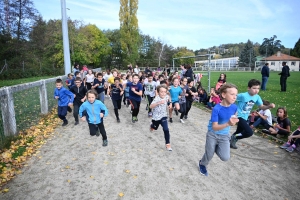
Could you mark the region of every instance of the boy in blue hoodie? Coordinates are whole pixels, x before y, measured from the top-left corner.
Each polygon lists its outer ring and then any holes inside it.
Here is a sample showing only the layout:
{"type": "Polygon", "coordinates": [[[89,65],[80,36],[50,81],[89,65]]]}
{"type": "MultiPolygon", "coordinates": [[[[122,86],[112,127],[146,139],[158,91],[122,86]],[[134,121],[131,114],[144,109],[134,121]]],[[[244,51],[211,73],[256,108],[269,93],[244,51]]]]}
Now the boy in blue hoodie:
{"type": "Polygon", "coordinates": [[[108,115],[108,111],[106,107],[101,101],[96,99],[98,97],[98,93],[94,90],[89,90],[87,93],[87,101],[85,102],[80,106],[79,113],[80,118],[84,121],[86,120],[85,116],[83,116],[83,111],[86,111],[88,116],[88,123],[91,137],[97,135],[98,137],[97,132],[99,128],[103,141],[103,146],[107,146],[108,144],[106,133],[103,122],[103,117],[108,115]]]}
{"type": "Polygon", "coordinates": [[[58,100],[58,116],[63,122],[62,126],[66,126],[68,124],[68,120],[66,118],[68,106],[70,106],[73,104],[74,98],[74,94],[65,88],[63,86],[63,82],[61,79],[57,79],[56,82],[56,88],[54,91],[54,98],[58,100]]]}

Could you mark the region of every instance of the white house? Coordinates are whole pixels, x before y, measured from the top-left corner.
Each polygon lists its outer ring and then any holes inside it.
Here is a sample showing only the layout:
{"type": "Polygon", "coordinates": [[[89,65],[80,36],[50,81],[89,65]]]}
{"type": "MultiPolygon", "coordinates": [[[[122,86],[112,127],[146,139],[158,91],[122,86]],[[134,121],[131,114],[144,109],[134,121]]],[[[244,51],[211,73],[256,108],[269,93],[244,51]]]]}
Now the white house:
{"type": "Polygon", "coordinates": [[[279,71],[281,71],[282,67],[282,62],[286,62],[290,69],[290,71],[299,71],[300,65],[300,58],[295,57],[285,54],[284,54],[279,51],[277,54],[273,55],[261,60],[269,63],[269,66],[270,70],[279,71]]]}

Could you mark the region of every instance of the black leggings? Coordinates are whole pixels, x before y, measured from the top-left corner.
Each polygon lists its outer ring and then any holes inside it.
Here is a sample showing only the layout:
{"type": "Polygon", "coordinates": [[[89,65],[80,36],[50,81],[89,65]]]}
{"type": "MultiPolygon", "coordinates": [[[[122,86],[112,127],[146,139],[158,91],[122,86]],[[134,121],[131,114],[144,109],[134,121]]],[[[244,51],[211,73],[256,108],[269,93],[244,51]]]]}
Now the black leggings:
{"type": "Polygon", "coordinates": [[[92,84],[87,82],[86,81],[87,90],[90,90],[92,86],[92,84]]]}
{"type": "Polygon", "coordinates": [[[240,117],[239,116],[239,121],[237,125],[237,129],[236,130],[233,134],[237,134],[240,133],[243,135],[241,136],[236,136],[237,139],[241,139],[251,137],[253,134],[253,132],[248,123],[246,120],[240,117]]]}
{"type": "Polygon", "coordinates": [[[146,95],[147,100],[148,104],[147,103],[148,108],[148,112],[151,112],[151,110],[150,106],[153,100],[153,97],[149,96],[151,95],[146,95]]]}
{"type": "Polygon", "coordinates": [[[106,132],[104,127],[103,120],[101,123],[97,124],[93,124],[89,123],[88,126],[89,124],[90,135],[92,136],[96,135],[96,134],[98,130],[99,129],[102,136],[102,139],[105,140],[107,139],[106,132]]]}
{"type": "Polygon", "coordinates": [[[185,115],[187,116],[192,106],[192,103],[194,102],[187,100],[186,103],[186,111],[185,115]]]}
{"type": "Polygon", "coordinates": [[[129,101],[130,101],[132,112],[132,117],[137,117],[139,112],[140,104],[142,102],[130,99],[129,101]]]}
{"type": "Polygon", "coordinates": [[[121,105],[122,99],[117,99],[119,100],[112,100],[112,101],[114,108],[115,115],[117,119],[119,119],[119,115],[118,110],[121,109],[121,105]]]}
{"type": "Polygon", "coordinates": [[[79,115],[79,109],[82,104],[81,102],[81,104],[75,103],[73,105],[73,115],[76,122],[80,121],[79,120],[78,113],[79,115]]]}

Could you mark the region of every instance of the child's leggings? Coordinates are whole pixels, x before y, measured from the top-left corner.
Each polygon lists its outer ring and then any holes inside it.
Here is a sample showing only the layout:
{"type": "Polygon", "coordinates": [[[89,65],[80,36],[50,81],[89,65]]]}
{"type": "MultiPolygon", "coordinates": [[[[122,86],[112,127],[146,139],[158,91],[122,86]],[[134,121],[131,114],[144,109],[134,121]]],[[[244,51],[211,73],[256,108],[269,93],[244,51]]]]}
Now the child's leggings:
{"type": "Polygon", "coordinates": [[[251,137],[253,134],[253,132],[248,123],[246,120],[240,117],[239,116],[239,121],[237,125],[237,129],[236,130],[233,134],[237,134],[240,133],[243,135],[241,136],[236,136],[237,139],[241,139],[251,137]]]}
{"type": "Polygon", "coordinates": [[[167,117],[164,117],[160,120],[156,120],[158,121],[152,120],[151,128],[155,129],[156,130],[158,129],[159,125],[161,125],[163,129],[164,133],[165,141],[166,144],[169,144],[170,142],[170,136],[168,126],[167,117]]]}
{"type": "Polygon", "coordinates": [[[89,124],[90,135],[92,136],[96,135],[96,134],[98,130],[99,129],[102,136],[102,139],[105,140],[107,139],[106,133],[103,122],[102,122],[98,124],[93,124],[89,123],[88,126],[89,124]]]}

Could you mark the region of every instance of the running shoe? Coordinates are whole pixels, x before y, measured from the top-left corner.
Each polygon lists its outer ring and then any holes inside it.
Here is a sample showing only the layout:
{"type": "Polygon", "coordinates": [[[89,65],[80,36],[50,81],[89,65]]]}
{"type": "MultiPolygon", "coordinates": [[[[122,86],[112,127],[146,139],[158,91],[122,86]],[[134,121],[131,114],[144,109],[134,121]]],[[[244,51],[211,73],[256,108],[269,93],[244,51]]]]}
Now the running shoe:
{"type": "Polygon", "coordinates": [[[108,140],[103,140],[103,142],[102,146],[107,146],[108,144],[108,140]]]}
{"type": "Polygon", "coordinates": [[[285,149],[286,149],[291,146],[290,143],[285,143],[281,146],[280,147],[280,148],[285,149]]]}
{"type": "Polygon", "coordinates": [[[168,151],[172,151],[171,145],[170,144],[166,144],[166,148],[168,151]]]}
{"type": "Polygon", "coordinates": [[[75,124],[73,125],[78,125],[79,123],[79,121],[75,121],[75,124]]]}
{"type": "Polygon", "coordinates": [[[207,170],[205,166],[200,164],[201,163],[201,159],[199,162],[199,170],[200,174],[205,175],[203,176],[208,176],[208,174],[207,170]]]}
{"type": "Polygon", "coordinates": [[[169,120],[170,123],[173,123],[173,121],[171,117],[169,120]]]}
{"type": "Polygon", "coordinates": [[[120,123],[120,119],[118,117],[117,122],[120,123]]]}
{"type": "Polygon", "coordinates": [[[183,119],[178,120],[182,123],[186,123],[183,121],[183,119]]]}
{"type": "Polygon", "coordinates": [[[187,119],[189,117],[186,115],[185,114],[184,119],[187,119]]]}
{"type": "Polygon", "coordinates": [[[230,144],[230,148],[237,149],[236,143],[237,141],[236,136],[233,134],[231,137],[230,144]]]}
{"type": "Polygon", "coordinates": [[[290,152],[290,153],[294,151],[295,147],[294,149],[293,145],[289,146],[291,147],[286,148],[286,151],[290,152]]]}
{"type": "Polygon", "coordinates": [[[150,132],[153,132],[154,130],[154,128],[152,128],[152,124],[150,124],[150,132]]]}

